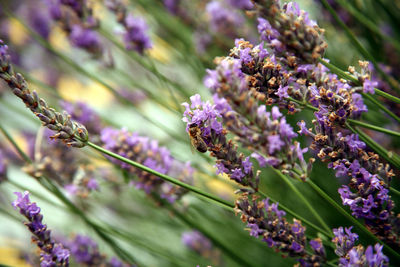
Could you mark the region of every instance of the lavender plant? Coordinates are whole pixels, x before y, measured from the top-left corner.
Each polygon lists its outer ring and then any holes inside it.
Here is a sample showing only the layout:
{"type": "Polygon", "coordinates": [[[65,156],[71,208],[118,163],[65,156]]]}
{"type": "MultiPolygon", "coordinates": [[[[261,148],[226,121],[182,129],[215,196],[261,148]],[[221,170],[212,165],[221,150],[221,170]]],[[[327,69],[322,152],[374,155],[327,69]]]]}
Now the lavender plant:
{"type": "MultiPolygon", "coordinates": [[[[132,0],[128,1],[47,0],[39,2],[0,1],[0,80],[0,219],[21,224],[10,207],[10,191],[28,191],[47,206],[42,206],[49,224],[63,236],[74,237],[57,239],[42,221],[41,209],[29,200],[29,193],[16,193],[18,199],[12,203],[27,220],[26,224],[39,251],[35,254],[17,243],[15,249],[32,255],[25,258],[34,265],[50,266],[266,266],[397,266],[400,262],[399,244],[400,224],[397,203],[400,195],[398,178],[400,165],[398,75],[396,61],[399,52],[398,7],[387,1],[367,1],[320,0],[317,5],[274,0],[233,0],[181,1],[132,0]],[[18,97],[35,116],[24,111],[18,97]]],[[[7,238],[22,239],[23,233],[3,229],[0,233],[0,245],[12,246],[7,238]]],[[[0,264],[16,265],[9,261],[0,264]]]]}
{"type": "Polygon", "coordinates": [[[37,244],[40,250],[40,261],[41,267],[60,266],[69,266],[69,259],[70,253],[68,249],[64,249],[63,245],[59,243],[55,243],[51,236],[51,231],[47,229],[47,226],[42,222],[43,216],[40,212],[41,210],[36,204],[31,202],[29,198],[29,192],[25,191],[24,193],[16,192],[17,198],[12,204],[15,209],[19,209],[20,213],[28,220],[25,224],[32,233],[32,241],[37,244]]]}

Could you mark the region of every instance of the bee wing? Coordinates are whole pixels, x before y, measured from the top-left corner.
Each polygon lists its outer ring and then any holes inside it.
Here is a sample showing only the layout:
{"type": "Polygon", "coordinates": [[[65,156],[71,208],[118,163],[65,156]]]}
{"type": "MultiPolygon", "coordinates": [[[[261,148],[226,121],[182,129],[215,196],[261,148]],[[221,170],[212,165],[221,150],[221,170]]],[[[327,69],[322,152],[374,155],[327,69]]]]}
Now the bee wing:
{"type": "Polygon", "coordinates": [[[190,144],[191,153],[194,154],[195,154],[195,145],[193,143],[193,139],[189,136],[190,143],[191,145],[190,144]]]}

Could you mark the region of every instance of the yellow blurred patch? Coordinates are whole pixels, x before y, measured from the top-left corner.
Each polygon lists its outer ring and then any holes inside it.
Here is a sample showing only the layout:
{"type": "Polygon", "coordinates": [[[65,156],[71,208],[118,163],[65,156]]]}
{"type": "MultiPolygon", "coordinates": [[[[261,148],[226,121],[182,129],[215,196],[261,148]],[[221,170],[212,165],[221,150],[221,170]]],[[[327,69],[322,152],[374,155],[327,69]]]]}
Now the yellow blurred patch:
{"type": "Polygon", "coordinates": [[[100,20],[101,20],[105,17],[106,13],[106,9],[103,3],[103,1],[91,1],[89,2],[93,10],[93,12],[94,16],[100,20]]]}
{"type": "Polygon", "coordinates": [[[170,52],[171,48],[168,43],[161,39],[156,36],[152,36],[153,44],[153,48],[148,51],[149,56],[163,63],[167,63],[171,61],[170,52]]]}
{"type": "Polygon", "coordinates": [[[109,104],[114,99],[110,92],[99,83],[91,82],[86,85],[75,79],[72,77],[64,76],[59,79],[58,85],[58,90],[63,99],[73,102],[80,101],[87,102],[91,106],[99,107],[103,107],[109,104]]]}
{"type": "Polygon", "coordinates": [[[19,252],[17,249],[4,247],[0,247],[0,263],[3,264],[15,267],[29,267],[30,265],[28,264],[23,260],[19,258],[19,252]]]}
{"type": "Polygon", "coordinates": [[[21,45],[25,44],[29,37],[29,35],[22,24],[20,22],[13,18],[10,18],[8,22],[9,22],[9,36],[11,43],[13,43],[17,45],[21,45]]]}
{"type": "Polygon", "coordinates": [[[49,43],[57,50],[62,51],[66,51],[70,50],[70,45],[65,33],[64,33],[60,27],[53,27],[50,33],[49,38],[49,43]]]}
{"type": "Polygon", "coordinates": [[[34,78],[44,83],[48,82],[46,80],[46,70],[44,69],[36,68],[30,71],[30,75],[34,78]]]}
{"type": "Polygon", "coordinates": [[[18,146],[19,147],[26,153],[28,153],[29,145],[26,137],[24,136],[19,132],[13,132],[12,135],[15,141],[18,146]]]}
{"type": "MultiPolygon", "coordinates": [[[[225,198],[234,198],[234,194],[235,188],[227,181],[223,181],[215,179],[210,179],[206,184],[208,188],[209,188],[216,193],[221,196],[225,198]]],[[[225,175],[224,179],[228,179],[225,175]]]]}

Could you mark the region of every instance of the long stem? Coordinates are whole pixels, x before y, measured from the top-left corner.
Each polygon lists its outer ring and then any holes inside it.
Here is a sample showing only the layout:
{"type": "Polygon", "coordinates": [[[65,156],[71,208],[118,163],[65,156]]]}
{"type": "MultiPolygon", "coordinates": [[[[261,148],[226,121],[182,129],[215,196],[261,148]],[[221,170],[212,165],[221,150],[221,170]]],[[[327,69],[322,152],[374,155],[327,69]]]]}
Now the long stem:
{"type": "Polygon", "coordinates": [[[364,97],[370,101],[379,108],[383,111],[388,115],[399,123],[400,123],[400,118],[386,107],[379,101],[375,98],[369,94],[363,93],[362,92],[363,97],[364,97]]]}
{"type": "Polygon", "coordinates": [[[361,126],[361,127],[370,129],[376,131],[388,134],[393,136],[400,137],[400,132],[398,132],[387,129],[373,125],[356,120],[348,119],[348,122],[352,125],[361,126]]]}
{"type": "Polygon", "coordinates": [[[182,182],[165,174],[163,174],[145,166],[141,164],[126,158],[119,155],[90,142],[87,142],[87,145],[100,152],[104,154],[119,160],[130,165],[147,172],[176,185],[195,193],[202,196],[206,198],[214,201],[228,208],[232,208],[235,206],[229,202],[211,194],[204,191],[198,188],[182,182]]]}
{"type": "Polygon", "coordinates": [[[391,187],[389,189],[390,191],[398,196],[400,196],[400,191],[398,191],[398,190],[391,187]]]}
{"type": "Polygon", "coordinates": [[[360,22],[370,30],[381,37],[382,38],[389,41],[399,52],[400,50],[400,44],[397,40],[393,38],[388,35],[384,34],[382,30],[368,18],[365,15],[349,4],[349,2],[342,0],[337,0],[337,2],[360,22]]]}
{"type": "Polygon", "coordinates": [[[310,203],[303,195],[283,173],[282,175],[282,172],[274,168],[273,169],[278,176],[286,183],[297,196],[305,204],[309,210],[319,222],[326,231],[330,233],[331,229],[325,222],[321,217],[319,214],[313,207],[310,203]]]}
{"type": "Polygon", "coordinates": [[[327,0],[321,0],[321,1],[324,6],[331,14],[337,22],[342,28],[352,43],[356,48],[366,59],[371,61],[373,64],[378,73],[385,79],[396,92],[400,93],[400,89],[398,84],[396,80],[395,80],[384,72],[380,67],[378,63],[375,59],[369,52],[369,51],[365,49],[352,32],[347,26],[340,18],[336,12],[331,6],[328,2],[327,0]]]}
{"type": "Polygon", "coordinates": [[[315,192],[316,192],[332,206],[351,222],[353,224],[356,226],[376,242],[380,243],[380,244],[384,245],[384,249],[388,252],[393,256],[399,259],[400,259],[400,254],[399,254],[369,231],[367,228],[356,219],[348,213],[337,203],[319,187],[310,179],[306,181],[315,192]]]}
{"type": "Polygon", "coordinates": [[[187,225],[193,229],[195,229],[199,231],[206,237],[211,240],[214,245],[218,247],[223,251],[230,257],[241,264],[243,266],[255,266],[252,262],[247,260],[243,255],[238,254],[234,252],[222,242],[217,239],[211,234],[205,228],[195,221],[190,219],[186,216],[184,216],[178,211],[171,206],[170,205],[170,209],[174,211],[174,215],[187,225]]]}
{"type": "Polygon", "coordinates": [[[32,161],[22,150],[17,144],[15,141],[4,127],[0,124],[0,130],[4,135],[7,139],[17,151],[19,155],[20,155],[23,160],[29,163],[32,163],[32,161]]]}
{"type": "MultiPolygon", "coordinates": [[[[150,173],[176,185],[198,194],[206,198],[206,199],[210,199],[220,204],[229,209],[233,209],[234,205],[218,197],[203,191],[193,186],[184,183],[176,179],[164,174],[158,172],[147,167],[143,165],[128,159],[121,156],[105,149],[90,142],[88,142],[87,145],[90,146],[98,151],[116,159],[150,173]]],[[[310,225],[318,231],[328,236],[331,236],[328,231],[323,230],[317,226],[313,224],[287,208],[280,205],[284,210],[291,214],[295,217],[300,219],[310,225]]],[[[265,197],[268,197],[265,193],[259,192],[261,194],[265,197]]],[[[277,202],[270,197],[269,198],[273,201],[277,202]]]]}

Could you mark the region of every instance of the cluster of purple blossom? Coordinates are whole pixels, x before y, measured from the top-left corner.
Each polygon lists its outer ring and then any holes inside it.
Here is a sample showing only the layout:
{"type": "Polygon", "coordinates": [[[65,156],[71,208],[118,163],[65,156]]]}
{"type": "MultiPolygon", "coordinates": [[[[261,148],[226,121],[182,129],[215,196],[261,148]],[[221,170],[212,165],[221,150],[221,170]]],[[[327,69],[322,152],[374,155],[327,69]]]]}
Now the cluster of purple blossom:
{"type": "MultiPolygon", "coordinates": [[[[212,1],[205,6],[210,24],[210,32],[233,38],[239,35],[237,29],[245,20],[240,14],[231,11],[227,6],[252,11],[258,18],[258,29],[262,42],[256,46],[243,39],[237,39],[228,56],[216,59],[216,69],[208,71],[203,84],[212,91],[214,104],[202,101],[198,93],[190,98],[191,103],[182,103],[185,109],[183,116],[187,131],[198,151],[209,152],[216,160],[217,174],[225,174],[240,185],[252,188],[243,192],[235,203],[235,210],[250,230],[250,234],[289,256],[296,258],[301,266],[320,266],[327,261],[325,249],[320,238],[307,241],[305,230],[300,221],[295,219],[290,223],[284,218],[286,213],[278,209],[278,203],[270,204],[268,198],[258,202],[259,170],[255,170],[250,158],[256,159],[261,167],[269,166],[299,180],[307,181],[315,158],[310,158],[307,163],[304,156],[309,148],[302,148],[295,139],[298,135],[281,112],[284,108],[292,114],[308,106],[315,110],[314,129],[308,129],[304,121],[299,122],[300,132],[313,140],[309,147],[319,159],[335,171],[337,177],[348,177],[350,182],[338,190],[344,205],[349,206],[354,217],[361,218],[369,230],[380,239],[394,247],[400,247],[400,216],[394,213],[394,203],[389,195],[389,186],[394,173],[388,164],[384,164],[348,126],[349,119],[358,119],[367,109],[360,93],[374,93],[378,82],[372,78],[368,63],[360,62],[361,72],[357,73],[352,66],[348,70],[363,86],[340,79],[320,63],[326,48],[322,29],[295,3],[291,2],[281,6],[277,0],[212,1]],[[239,152],[236,141],[251,153],[239,152]],[[229,140],[228,132],[236,136],[229,140]]],[[[192,184],[193,170],[189,163],[183,163],[173,158],[167,148],[161,146],[155,141],[123,129],[103,128],[97,123],[101,119],[83,103],[72,104],[64,102],[62,106],[67,111],[62,114],[48,107],[46,102],[35,93],[30,92],[22,75],[15,74],[9,62],[7,47],[0,39],[0,77],[39,119],[51,130],[57,133],[50,138],[61,139],[70,146],[81,147],[86,145],[90,134],[106,149],[158,172],[171,176],[187,184],[192,184]]],[[[37,205],[29,201],[29,193],[16,193],[18,199],[12,203],[28,221],[26,225],[33,234],[33,240],[41,250],[41,266],[68,266],[70,253],[74,256],[76,262],[90,266],[127,266],[114,258],[109,261],[99,251],[97,244],[88,237],[76,236],[74,240],[65,242],[65,247],[53,240],[37,205]]],[[[52,17],[60,23],[74,45],[98,56],[103,50],[96,31],[99,24],[86,0],[47,0],[52,17]]],[[[26,171],[36,178],[46,173],[75,194],[79,189],[72,181],[79,168],[79,158],[59,142],[50,142],[43,157],[39,147],[30,152],[34,160],[26,171]]],[[[340,257],[339,266],[388,266],[389,259],[382,252],[383,246],[378,244],[365,248],[361,245],[356,246],[357,234],[351,233],[351,228],[333,229],[336,254],[340,257]]],[[[156,176],[110,157],[111,161],[133,176],[132,184],[152,197],[173,203],[185,194],[186,190],[168,183],[156,176]]],[[[106,5],[116,16],[119,23],[125,28],[124,39],[127,50],[134,50],[141,54],[153,45],[146,34],[148,27],[144,20],[128,14],[126,6],[118,0],[109,0],[106,5]]],[[[198,232],[183,233],[182,242],[193,250],[206,257],[212,253],[212,243],[198,232]]],[[[98,182],[89,175],[80,181],[79,186],[88,190],[98,190],[98,182]]],[[[170,12],[181,15],[180,1],[163,1],[170,12]]],[[[6,175],[7,167],[0,150],[0,182],[6,175]]]]}
{"type": "Polygon", "coordinates": [[[261,201],[257,201],[258,196],[254,195],[249,196],[245,192],[236,202],[235,212],[241,214],[241,220],[246,223],[250,231],[250,235],[257,238],[262,236],[262,240],[268,244],[268,246],[276,248],[292,257],[298,258],[299,263],[303,266],[319,266],[325,262],[326,258],[326,253],[322,244],[322,240],[318,238],[309,241],[309,245],[313,253],[307,253],[306,248],[306,242],[305,229],[298,220],[294,219],[292,224],[288,223],[284,217],[286,213],[278,209],[278,204],[274,203],[270,204],[268,198],[261,201]]]}
{"type": "Polygon", "coordinates": [[[187,123],[186,129],[190,134],[193,130],[197,131],[192,138],[198,138],[200,142],[204,142],[206,146],[206,150],[210,151],[211,155],[217,159],[215,167],[217,168],[217,173],[226,173],[231,179],[244,186],[249,186],[257,191],[258,189],[259,177],[259,173],[254,174],[253,170],[253,166],[248,157],[245,158],[243,154],[237,152],[237,146],[233,144],[233,140],[227,140],[226,135],[227,131],[223,128],[222,124],[219,120],[221,116],[220,112],[216,109],[216,105],[213,105],[209,102],[202,102],[200,95],[197,94],[191,97],[191,106],[187,103],[183,103],[185,109],[183,121],[187,123]]]}
{"type": "Polygon", "coordinates": [[[192,250],[206,258],[210,258],[212,253],[213,253],[213,246],[210,240],[206,238],[203,234],[196,230],[191,230],[193,231],[188,231],[183,233],[181,237],[181,240],[183,244],[192,250]]]}
{"type": "Polygon", "coordinates": [[[101,55],[104,48],[99,35],[96,30],[99,26],[98,18],[94,17],[93,10],[86,0],[81,1],[73,0],[44,0],[52,19],[60,24],[61,28],[65,31],[72,45],[85,50],[93,55],[97,57],[101,55]]]}
{"type": "Polygon", "coordinates": [[[69,250],[64,248],[62,244],[56,243],[52,238],[50,233],[51,231],[47,229],[47,226],[42,222],[43,218],[42,214],[40,213],[41,209],[35,203],[31,203],[29,196],[29,192],[25,191],[22,195],[22,193],[16,192],[17,198],[12,204],[16,209],[18,208],[21,214],[28,220],[25,224],[32,233],[32,241],[39,247],[40,251],[41,263],[41,267],[69,266],[69,260],[70,254],[69,250]]]}
{"type": "Polygon", "coordinates": [[[145,50],[152,48],[152,43],[147,33],[148,29],[148,26],[146,22],[142,17],[134,16],[128,12],[126,7],[121,0],[106,0],[106,6],[116,15],[118,23],[122,25],[125,29],[123,36],[125,44],[126,50],[133,50],[141,54],[143,54],[145,50]]]}
{"type": "Polygon", "coordinates": [[[85,266],[90,266],[119,267],[133,267],[136,265],[130,265],[122,262],[117,259],[118,258],[112,257],[109,261],[106,256],[100,253],[97,243],[88,236],[79,235],[75,235],[72,239],[66,239],[63,243],[70,251],[71,255],[75,262],[85,266]]]}
{"type": "MultiPolygon", "coordinates": [[[[308,149],[301,149],[299,142],[293,142],[293,138],[297,136],[292,127],[286,122],[286,118],[280,113],[278,107],[273,107],[271,112],[266,112],[266,105],[259,105],[259,100],[265,99],[260,94],[264,91],[256,89],[256,82],[247,73],[255,73],[255,71],[250,70],[251,66],[263,65],[269,54],[261,45],[254,47],[249,43],[242,40],[236,40],[236,46],[231,51],[231,56],[220,60],[215,70],[208,70],[208,74],[204,81],[205,85],[214,93],[214,100],[219,111],[228,130],[238,136],[240,142],[246,147],[255,152],[251,155],[259,161],[261,168],[267,164],[273,167],[281,170],[293,177],[297,177],[304,180],[311,169],[312,159],[307,163],[304,159],[303,155],[308,149]]],[[[267,84],[272,87],[279,84],[279,80],[271,78],[267,81],[263,81],[267,84]]],[[[256,79],[267,79],[270,77],[258,74],[256,79]]]]}
{"type": "Polygon", "coordinates": [[[246,20],[241,11],[242,9],[246,10],[250,10],[253,6],[250,0],[214,0],[210,1],[205,4],[199,3],[196,5],[189,4],[179,0],[164,0],[164,4],[167,10],[174,15],[180,17],[184,23],[188,24],[195,28],[194,40],[198,53],[204,54],[212,44],[218,43],[226,48],[227,39],[236,38],[239,36],[245,36],[254,39],[255,35],[251,27],[246,26],[246,20]],[[198,9],[204,9],[206,16],[200,18],[195,14],[199,13],[198,9]]]}
{"type": "Polygon", "coordinates": [[[51,231],[47,227],[42,221],[43,217],[41,210],[36,203],[32,203],[30,200],[28,191],[22,193],[16,192],[17,198],[12,204],[16,208],[18,208],[20,212],[28,220],[25,224],[32,233],[33,234],[32,239],[40,249],[40,267],[54,267],[69,266],[71,259],[76,263],[86,266],[122,267],[132,267],[135,266],[126,264],[113,257],[108,261],[106,256],[100,253],[97,243],[88,236],[76,235],[73,239],[59,238],[57,243],[51,235],[51,231]]]}
{"type": "MultiPolygon", "coordinates": [[[[349,68],[350,73],[361,82],[363,86],[356,86],[349,82],[341,79],[317,62],[322,56],[327,45],[322,36],[323,32],[296,3],[288,3],[281,7],[278,1],[266,1],[253,1],[259,22],[258,29],[263,42],[256,46],[242,39],[236,41],[228,57],[215,59],[217,66],[215,70],[209,70],[204,82],[214,95],[215,105],[200,102],[199,96],[192,96],[192,105],[185,103],[184,120],[190,135],[190,127],[194,124],[200,128],[202,138],[206,143],[209,151],[213,151],[213,146],[220,145],[215,137],[230,131],[247,148],[255,152],[251,155],[259,161],[261,167],[269,165],[293,177],[300,178],[305,181],[311,170],[313,159],[306,163],[303,154],[308,151],[292,140],[297,136],[277,107],[272,107],[271,113],[266,111],[266,105],[276,104],[281,108],[287,109],[290,115],[310,104],[317,109],[314,122],[316,134],[307,129],[304,122],[299,123],[300,133],[312,136],[313,142],[310,147],[321,160],[329,163],[327,167],[335,169],[337,176],[347,176],[351,178],[350,183],[339,189],[344,205],[349,205],[355,217],[364,219],[367,226],[378,237],[386,242],[398,246],[399,222],[393,211],[394,204],[387,192],[393,172],[389,166],[380,162],[379,156],[371,152],[367,152],[365,143],[359,140],[357,135],[347,129],[347,119],[358,119],[367,109],[363,102],[360,92],[373,93],[377,83],[371,76],[367,62],[360,62],[361,73],[357,73],[353,67],[349,68]],[[264,48],[265,43],[272,53],[264,48]]],[[[238,210],[256,222],[251,235],[270,235],[268,231],[257,232],[260,220],[254,219],[258,212],[247,214],[251,209],[246,196],[239,201],[238,210]]],[[[247,187],[249,180],[247,176],[244,183],[236,178],[238,170],[244,169],[217,162],[217,166],[238,182],[247,187]]],[[[314,251],[319,261],[323,257],[314,251]]],[[[247,174],[241,170],[241,179],[247,174]]],[[[301,252],[300,246],[295,242],[296,248],[301,252]]],[[[254,203],[254,209],[260,208],[254,203]]]]}
{"type": "Polygon", "coordinates": [[[355,242],[358,238],[357,234],[351,232],[352,227],[346,228],[341,227],[337,229],[332,229],[335,236],[332,241],[336,246],[335,253],[340,257],[339,262],[339,266],[343,267],[358,266],[380,266],[384,267],[389,265],[389,261],[388,257],[383,254],[382,251],[383,246],[378,244],[373,247],[369,245],[366,250],[362,245],[355,246],[355,242]]]}
{"type": "MultiPolygon", "coordinates": [[[[101,131],[101,139],[103,146],[107,149],[124,157],[132,160],[163,174],[167,174],[187,183],[192,183],[192,176],[193,170],[189,162],[183,163],[173,158],[167,148],[159,146],[157,141],[128,131],[126,129],[118,130],[110,128],[106,128],[101,131]]],[[[109,158],[112,162],[120,166],[134,176],[132,182],[136,188],[144,190],[146,194],[160,197],[172,203],[186,193],[186,190],[168,183],[156,176],[138,169],[132,166],[112,158],[109,158]]]]}

